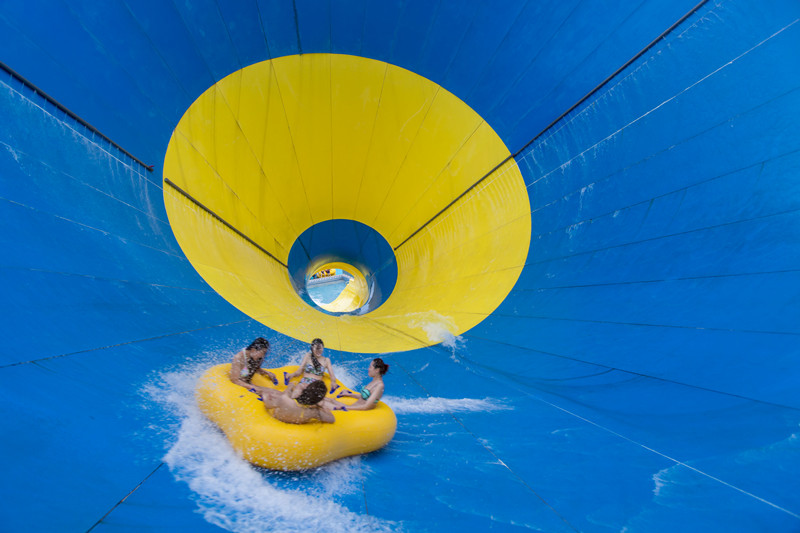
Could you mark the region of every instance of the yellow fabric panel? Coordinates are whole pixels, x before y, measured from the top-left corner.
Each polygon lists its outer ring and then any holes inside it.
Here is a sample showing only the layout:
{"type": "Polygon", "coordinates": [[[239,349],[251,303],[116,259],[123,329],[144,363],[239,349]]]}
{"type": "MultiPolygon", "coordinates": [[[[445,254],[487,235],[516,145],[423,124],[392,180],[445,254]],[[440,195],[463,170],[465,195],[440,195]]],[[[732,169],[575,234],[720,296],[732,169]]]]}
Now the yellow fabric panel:
{"type": "Polygon", "coordinates": [[[189,188],[193,197],[233,225],[265,249],[277,257],[288,255],[288,248],[293,240],[286,244],[277,244],[274,231],[287,217],[278,210],[270,210],[257,215],[248,205],[240,203],[236,192],[196,150],[183,135],[174,135],[170,145],[172,149],[168,151],[170,155],[165,163],[164,175],[185,190],[189,188]],[[192,180],[187,183],[187,176],[192,180]]]}
{"type": "MultiPolygon", "coordinates": [[[[403,241],[394,238],[392,231],[409,212],[409,208],[417,204],[421,196],[429,189],[436,178],[445,168],[449,162],[468,140],[482,121],[480,117],[449,92],[440,88],[420,127],[413,144],[400,168],[379,214],[373,222],[374,227],[387,233],[389,242],[394,246],[403,241]]],[[[467,180],[473,182],[477,179],[475,169],[469,167],[467,180]]],[[[489,155],[496,160],[503,156],[503,150],[489,155]]],[[[416,228],[427,219],[414,220],[416,228]]],[[[463,191],[467,187],[462,187],[459,192],[463,191]]]]}
{"type": "Polygon", "coordinates": [[[199,258],[192,261],[199,274],[213,287],[220,291],[243,312],[279,331],[289,331],[294,337],[308,342],[315,337],[322,337],[328,346],[334,349],[341,349],[354,339],[361,339],[385,345],[392,344],[391,335],[370,322],[347,316],[337,317],[327,315],[308,306],[293,289],[285,268],[269,258],[168,187],[164,189],[168,203],[171,207],[170,219],[192,217],[193,224],[173,224],[176,235],[187,257],[199,258]],[[342,341],[339,331],[341,325],[347,332],[342,341]]]}
{"type": "MultiPolygon", "coordinates": [[[[312,224],[335,217],[354,219],[371,226],[396,246],[510,154],[498,136],[477,114],[445,89],[407,70],[375,60],[346,55],[310,54],[280,58],[253,65],[224,79],[201,95],[180,121],[167,150],[164,175],[283,262],[296,238],[312,224]]],[[[164,194],[169,218],[183,251],[204,279],[237,308],[273,329],[304,341],[320,336],[330,348],[368,353],[405,350],[440,342],[443,331],[457,336],[480,322],[500,305],[522,271],[530,240],[530,217],[527,191],[516,163],[512,159],[397,250],[398,276],[395,290],[380,308],[360,316],[330,316],[306,304],[295,291],[284,268],[166,185],[164,194]]]]}
{"type": "MultiPolygon", "coordinates": [[[[387,194],[394,183],[399,169],[405,160],[432,103],[440,88],[428,80],[410,73],[404,69],[390,65],[387,70],[386,77],[380,99],[380,104],[363,179],[358,198],[356,215],[354,219],[371,226],[385,237],[384,229],[373,225],[375,220],[386,202],[387,194]]],[[[392,246],[399,244],[389,241],[392,246]]]]}
{"type": "Polygon", "coordinates": [[[333,167],[332,174],[334,186],[332,191],[333,219],[356,219],[356,205],[364,177],[368,155],[373,146],[373,131],[375,126],[383,84],[388,68],[387,64],[377,61],[365,62],[354,62],[350,56],[333,55],[332,60],[333,64],[331,89],[332,93],[332,127],[333,167]]]}
{"type": "Polygon", "coordinates": [[[179,122],[173,134],[173,141],[177,134],[186,139],[191,145],[208,163],[212,168],[216,168],[215,152],[215,125],[214,121],[216,102],[216,87],[212,86],[201,95],[192,105],[179,122]]]}
{"type": "Polygon", "coordinates": [[[270,300],[263,297],[273,291],[281,297],[280,312],[291,312],[291,307],[308,308],[291,288],[286,269],[237,235],[221,225],[212,217],[169,188],[164,188],[172,205],[171,218],[192,218],[193,225],[173,225],[176,235],[186,255],[194,258],[193,265],[212,287],[224,286],[231,299],[248,305],[254,314],[263,314],[269,311],[270,300]],[[261,283],[267,283],[265,289],[259,289],[261,283]]]}
{"type": "Polygon", "coordinates": [[[289,125],[300,169],[300,176],[304,183],[313,224],[332,218],[332,205],[330,200],[332,188],[331,168],[332,154],[330,73],[330,54],[306,54],[301,56],[290,56],[273,60],[274,68],[283,105],[289,125]]]}
{"type": "Polygon", "coordinates": [[[390,242],[402,242],[420,226],[420,221],[428,221],[444,207],[441,203],[442,198],[456,198],[497,165],[502,160],[501,155],[507,152],[503,143],[487,123],[482,122],[453,156],[441,173],[437,175],[428,189],[424,191],[411,209],[407,209],[399,223],[387,233],[390,242]]]}
{"type": "Polygon", "coordinates": [[[235,84],[224,84],[219,86],[221,93],[232,108],[240,128],[257,161],[263,164],[263,159],[267,130],[264,126],[269,119],[269,101],[272,96],[270,78],[270,65],[265,63],[259,63],[249,68],[238,71],[240,78],[239,82],[235,84]]]}
{"type": "Polygon", "coordinates": [[[277,207],[286,217],[275,233],[280,241],[286,244],[286,254],[298,235],[313,224],[310,207],[307,199],[306,186],[302,179],[293,137],[286,114],[277,77],[270,61],[269,78],[263,82],[268,84],[270,97],[268,101],[267,118],[262,127],[266,130],[262,160],[265,178],[270,190],[264,192],[269,195],[262,198],[262,213],[277,207]]]}
{"type": "Polygon", "coordinates": [[[474,255],[483,259],[475,263],[460,267],[474,273],[480,273],[485,265],[497,262],[505,267],[522,267],[527,253],[527,240],[525,248],[514,245],[516,239],[530,234],[530,220],[527,196],[519,195],[520,188],[524,189],[524,182],[515,164],[511,161],[458,201],[402,248],[403,252],[397,258],[403,269],[416,274],[428,271],[437,272],[442,261],[459,262],[458,254],[474,255]],[[489,233],[494,233],[495,237],[484,245],[489,247],[479,251],[475,249],[477,240],[489,233]],[[420,252],[413,258],[404,259],[407,253],[416,250],[420,252]],[[434,261],[438,265],[422,268],[429,261],[434,261]]]}

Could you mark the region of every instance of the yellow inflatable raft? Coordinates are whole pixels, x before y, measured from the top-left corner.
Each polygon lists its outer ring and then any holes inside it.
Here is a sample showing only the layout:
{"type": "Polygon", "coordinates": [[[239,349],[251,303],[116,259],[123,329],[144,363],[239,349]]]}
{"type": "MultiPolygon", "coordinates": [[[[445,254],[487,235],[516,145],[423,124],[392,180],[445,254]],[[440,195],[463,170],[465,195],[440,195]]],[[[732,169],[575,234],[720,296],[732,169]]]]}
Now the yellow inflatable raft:
{"type": "MultiPolygon", "coordinates": [[[[378,402],[373,410],[365,411],[333,411],[336,421],[331,424],[316,422],[297,425],[278,421],[268,413],[258,395],[232,383],[229,379],[230,363],[211,367],[199,380],[195,394],[201,411],[223,431],[236,451],[246,460],[256,465],[275,470],[300,470],[316,467],[337,459],[376,450],[387,444],[394,436],[397,422],[393,412],[384,402],[378,402]]],[[[253,384],[284,390],[283,372],[293,372],[297,366],[270,369],[278,378],[280,385],[276,386],[260,374],[253,377],[253,384]]],[[[341,402],[347,404],[354,403],[354,399],[342,397],[341,402]]],[[[325,380],[330,390],[330,379],[326,374],[325,380]]],[[[340,387],[333,396],[342,390],[343,385],[337,381],[340,387]]]]}

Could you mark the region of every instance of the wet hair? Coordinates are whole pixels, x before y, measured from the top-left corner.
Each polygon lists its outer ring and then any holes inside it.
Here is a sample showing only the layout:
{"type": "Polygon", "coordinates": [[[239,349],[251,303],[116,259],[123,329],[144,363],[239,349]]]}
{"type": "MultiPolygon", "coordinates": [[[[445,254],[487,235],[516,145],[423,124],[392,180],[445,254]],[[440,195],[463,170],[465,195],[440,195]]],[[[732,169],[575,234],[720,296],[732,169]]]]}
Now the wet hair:
{"type": "Polygon", "coordinates": [[[375,367],[379,372],[381,376],[385,375],[388,371],[389,367],[389,365],[385,363],[384,362],[381,358],[376,358],[372,361],[375,367]]]}
{"type": "Polygon", "coordinates": [[[327,390],[326,384],[320,379],[308,384],[301,394],[296,398],[297,402],[303,405],[314,405],[318,403],[326,396],[327,390]]]}
{"type": "Polygon", "coordinates": [[[316,338],[312,340],[311,345],[312,349],[310,353],[312,365],[313,365],[316,372],[320,372],[322,367],[319,361],[316,357],[313,352],[313,346],[318,345],[325,347],[323,342],[320,338],[316,338]]]}
{"type": "Polygon", "coordinates": [[[257,337],[247,348],[247,350],[265,350],[269,349],[269,343],[266,339],[262,337],[257,337]]]}

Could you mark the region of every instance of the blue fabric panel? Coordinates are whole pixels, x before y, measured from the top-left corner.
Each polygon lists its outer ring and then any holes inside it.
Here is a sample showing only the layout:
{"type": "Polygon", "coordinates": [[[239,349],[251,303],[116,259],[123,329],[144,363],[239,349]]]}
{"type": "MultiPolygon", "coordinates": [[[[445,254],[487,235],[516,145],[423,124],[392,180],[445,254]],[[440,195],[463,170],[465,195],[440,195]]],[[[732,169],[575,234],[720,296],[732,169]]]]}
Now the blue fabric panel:
{"type": "Polygon", "coordinates": [[[736,332],[640,324],[619,324],[598,320],[588,321],[560,320],[540,316],[499,314],[481,324],[474,334],[482,338],[513,346],[525,347],[554,356],[686,384],[692,386],[795,408],[800,405],[792,384],[794,363],[798,356],[796,336],[753,332],[736,332]],[[597,338],[605,338],[615,340],[598,347],[597,338]],[[513,331],[505,330],[504,324],[516,327],[513,331]]]}
{"type": "MultiPolygon", "coordinates": [[[[235,339],[252,338],[265,330],[248,322],[242,325],[107,348],[6,368],[0,373],[2,401],[0,407],[4,439],[3,470],[15,483],[0,489],[5,504],[2,513],[4,528],[10,531],[31,531],[31,516],[36,517],[36,531],[87,530],[150,475],[160,463],[164,450],[158,433],[175,423],[176,413],[165,411],[148,398],[147,387],[159,378],[148,360],[163,370],[211,349],[231,355],[241,348],[235,339]],[[31,457],[34,462],[20,461],[20,457],[31,457]],[[59,494],[57,498],[45,497],[45,493],[59,494]]],[[[149,508],[151,520],[145,523],[150,527],[175,519],[176,508],[183,508],[190,516],[177,521],[188,526],[196,520],[184,499],[187,491],[173,480],[170,487],[156,488],[161,493],[160,508],[149,508]]],[[[146,494],[151,482],[157,486],[167,481],[156,474],[136,490],[146,494]]],[[[29,344],[25,359],[43,355],[29,344]]],[[[111,523],[126,524],[124,515],[113,518],[111,523]]],[[[133,504],[138,497],[134,495],[128,504],[133,504]]]]}
{"type": "MultiPolygon", "coordinates": [[[[661,484],[669,484],[668,476],[682,476],[688,481],[704,485],[704,490],[724,501],[736,501],[747,508],[748,521],[773,525],[789,523],[779,513],[763,517],[757,507],[729,487],[715,486],[705,473],[742,472],[748,468],[743,465],[762,460],[763,449],[776,448],[782,465],[795,463],[790,444],[794,418],[792,409],[777,409],[771,405],[742,399],[645,376],[616,371],[590,372],[591,367],[585,367],[586,375],[552,372],[557,366],[573,367],[575,362],[526,348],[520,348],[498,343],[494,348],[518,363],[511,370],[495,365],[481,365],[480,370],[510,383],[513,388],[522,389],[542,403],[574,417],[573,423],[563,434],[565,447],[583,432],[582,425],[601,429],[615,439],[618,445],[637,444],[638,451],[669,459],[674,462],[670,467],[639,478],[641,483],[650,482],[658,494],[661,484]],[[685,462],[700,470],[695,472],[673,461],[685,462]],[[726,413],[736,410],[737,416],[730,419],[726,413]],[[660,430],[665,423],[671,428],[667,433],[660,430]]],[[[792,504],[773,483],[774,475],[785,480],[788,473],[783,466],[774,468],[765,466],[767,471],[737,479],[736,487],[746,487],[762,495],[768,493],[771,500],[792,504]]],[[[617,493],[615,501],[609,501],[606,512],[623,510],[625,502],[634,503],[638,497],[652,498],[632,491],[627,497],[617,493]]],[[[642,474],[622,475],[617,471],[608,473],[615,486],[609,487],[610,495],[642,474]]],[[[464,337],[471,350],[483,352],[494,344],[470,335],[464,337]]],[[[681,513],[665,513],[665,529],[685,518],[681,513]]],[[[595,494],[592,503],[584,502],[586,506],[602,508],[595,494]]],[[[561,458],[557,464],[573,463],[574,459],[561,458]]],[[[597,454],[588,454],[587,461],[597,462],[597,454]]],[[[593,436],[593,440],[602,448],[603,440],[593,436]]],[[[650,501],[638,502],[648,507],[650,501]]],[[[617,517],[625,520],[624,512],[617,517]]],[[[615,462],[618,467],[626,461],[615,462]]]]}
{"type": "MultiPolygon", "coordinates": [[[[167,132],[174,123],[174,117],[179,116],[185,111],[185,90],[159,55],[159,51],[123,3],[96,3],[70,2],[68,11],[96,45],[95,46],[105,57],[97,62],[119,70],[106,74],[116,82],[103,89],[111,99],[129,111],[133,110],[126,103],[125,93],[130,92],[136,97],[142,95],[141,102],[134,103],[142,112],[141,117],[147,120],[147,129],[151,128],[167,132]],[[123,42],[116,37],[121,33],[127,36],[123,42]],[[121,93],[121,101],[117,101],[116,93],[121,93]]],[[[94,78],[98,65],[86,65],[93,70],[86,72],[94,78]]],[[[162,137],[160,143],[166,142],[162,137]]]]}
{"type": "Polygon", "coordinates": [[[440,7],[441,1],[416,1],[407,2],[399,18],[396,22],[396,31],[391,44],[391,50],[388,62],[403,67],[428,78],[431,73],[417,71],[416,67],[426,53],[427,43],[431,33],[437,31],[433,26],[434,17],[440,7]]]}
{"type": "MultiPolygon", "coordinates": [[[[494,55],[481,71],[475,73],[467,98],[471,101],[482,101],[481,107],[487,110],[497,107],[500,100],[505,100],[509,88],[515,88],[520,78],[526,72],[526,68],[537,68],[535,85],[523,87],[527,94],[524,100],[516,100],[520,103],[524,101],[526,106],[535,101],[532,94],[538,86],[539,91],[551,85],[547,82],[554,74],[550,72],[549,65],[540,66],[538,60],[546,47],[549,47],[553,39],[569,20],[579,2],[573,0],[552,5],[536,2],[528,2],[524,9],[514,21],[514,25],[508,35],[499,45],[494,55]],[[536,42],[539,48],[531,49],[531,35],[537,35],[536,42]]],[[[607,17],[613,11],[604,9],[607,17]]],[[[573,36],[574,41],[578,42],[578,36],[573,36]]],[[[561,61],[567,59],[562,56],[561,61]]]]}
{"type": "MultiPolygon", "coordinates": [[[[154,51],[189,99],[189,104],[193,101],[215,81],[198,47],[193,40],[181,15],[172,2],[162,2],[158,0],[138,0],[134,2],[123,2],[125,6],[140,27],[141,31],[152,44],[154,51]]],[[[178,119],[186,110],[189,105],[185,102],[177,111],[178,119]]],[[[152,57],[149,62],[156,62],[152,57]]],[[[149,66],[144,62],[144,68],[149,66]]],[[[176,119],[173,126],[178,123],[176,119]]]]}
{"type": "MultiPolygon", "coordinates": [[[[48,4],[49,18],[21,26],[20,17],[14,20],[14,26],[23,33],[22,44],[31,39],[41,51],[37,51],[36,57],[54,58],[58,67],[42,80],[37,76],[27,76],[33,82],[115,141],[139,157],[154,160],[155,150],[149,146],[147,127],[141,118],[154,121],[154,128],[172,126],[164,120],[156,99],[141,91],[137,77],[128,70],[129,66],[120,62],[109,45],[99,41],[76,16],[72,7],[60,2],[48,4]],[[63,27],[71,27],[68,40],[64,33],[63,27]]],[[[17,65],[12,61],[11,66],[25,76],[29,64],[17,65]]],[[[6,13],[10,18],[16,5],[12,3],[6,13]]],[[[19,6],[22,11],[30,10],[29,4],[19,6]]]]}
{"type": "Polygon", "coordinates": [[[200,0],[196,2],[184,3],[179,11],[182,22],[190,36],[191,41],[198,50],[212,75],[215,82],[220,80],[235,71],[245,66],[238,54],[231,37],[231,29],[226,25],[216,1],[212,0],[200,0]]]}
{"type": "MultiPolygon", "coordinates": [[[[467,99],[468,94],[475,81],[476,75],[484,70],[505,38],[527,3],[515,2],[509,3],[507,9],[499,9],[490,3],[478,2],[477,8],[465,34],[458,47],[458,52],[441,75],[441,81],[433,80],[463,100],[484,118],[504,140],[508,146],[504,131],[498,127],[497,120],[487,113],[488,109],[481,102],[467,99]]],[[[455,27],[456,35],[464,28],[455,27]]],[[[506,77],[513,76],[513,72],[505,72],[506,77]]]]}
{"type": "Polygon", "coordinates": [[[362,38],[362,56],[389,62],[392,52],[392,44],[396,38],[397,28],[397,22],[402,15],[406,2],[399,0],[389,0],[380,2],[368,2],[364,22],[364,30],[362,38]]]}
{"type": "Polygon", "coordinates": [[[13,302],[18,312],[8,317],[6,324],[14,333],[5,338],[8,350],[3,353],[3,364],[32,359],[26,352],[31,340],[26,334],[33,313],[49,324],[51,335],[39,341],[41,356],[55,356],[100,346],[107,346],[216,325],[243,320],[242,315],[216,296],[199,277],[181,253],[167,223],[159,186],[143,171],[112,156],[121,154],[108,145],[103,150],[83,137],[82,127],[61,122],[47,104],[40,108],[24,96],[22,87],[2,86],[0,93],[8,127],[0,133],[0,154],[2,210],[0,238],[5,254],[1,272],[8,302],[13,302]],[[169,320],[150,320],[157,309],[164,309],[169,320]],[[207,316],[222,313],[211,320],[207,316]],[[147,237],[140,233],[147,227],[147,237]]]}
{"type": "MultiPolygon", "coordinates": [[[[461,2],[455,2],[439,1],[431,28],[426,36],[425,48],[422,55],[414,64],[413,70],[417,73],[442,85],[451,63],[458,53],[460,47],[467,37],[480,2],[473,0],[465,0],[461,2]]],[[[449,91],[454,92],[453,87],[448,87],[449,91]]]]}
{"type": "Polygon", "coordinates": [[[232,3],[228,2],[216,2],[221,17],[227,29],[231,41],[236,51],[236,56],[243,67],[271,58],[267,37],[264,31],[262,15],[257,0],[250,0],[249,4],[245,2],[232,3]]]}
{"type": "Polygon", "coordinates": [[[298,29],[294,13],[293,3],[282,0],[257,0],[258,5],[268,42],[271,57],[274,58],[301,53],[298,41],[298,29]]]}
{"type": "MultiPolygon", "coordinates": [[[[397,435],[385,450],[370,456],[369,466],[377,475],[367,488],[367,504],[370,511],[393,520],[401,520],[408,529],[416,531],[433,531],[456,527],[485,530],[493,528],[510,531],[525,530],[533,526],[552,531],[571,531],[570,526],[549,503],[536,496],[536,491],[541,490],[538,479],[521,477],[515,469],[499,462],[494,452],[495,440],[490,429],[518,415],[514,410],[493,411],[489,413],[452,414],[444,410],[438,413],[399,413],[398,418],[399,430],[397,435]],[[409,485],[416,494],[415,498],[396,499],[390,495],[396,489],[380,479],[399,479],[409,476],[409,485]],[[415,501],[434,500],[442,502],[441,510],[435,515],[423,515],[416,511],[415,501]],[[445,442],[448,450],[444,463],[431,454],[418,454],[417,449],[439,449],[445,442]],[[412,473],[431,472],[424,482],[411,479],[412,473]]],[[[459,370],[444,380],[431,379],[436,372],[453,370],[448,359],[439,349],[413,351],[390,369],[391,390],[386,393],[414,397],[423,394],[435,401],[463,397],[465,390],[481,386],[482,381],[472,373],[459,370]]],[[[481,390],[486,394],[496,394],[495,390],[481,390]]]]}
{"type": "Polygon", "coordinates": [[[336,8],[330,11],[331,53],[363,56],[361,48],[364,29],[365,14],[369,3],[362,0],[343,0],[336,3],[336,8]]]}
{"type": "MultiPolygon", "coordinates": [[[[34,44],[30,41],[30,37],[21,33],[15,27],[5,26],[0,33],[3,50],[8,50],[8,56],[3,58],[5,63],[30,80],[88,122],[118,143],[123,144],[127,150],[136,152],[137,157],[154,161],[150,157],[152,152],[145,148],[148,144],[144,131],[134,124],[124,132],[117,132],[116,124],[128,123],[128,115],[117,107],[113,96],[109,93],[104,94],[97,84],[92,84],[76,75],[69,65],[54,59],[38,43],[34,44]]],[[[3,72],[2,79],[10,79],[3,72]]],[[[15,85],[20,84],[9,81],[15,85]]]]}
{"type": "Polygon", "coordinates": [[[520,314],[527,314],[546,308],[548,318],[568,320],[589,320],[602,315],[605,321],[619,323],[655,324],[662,326],[760,332],[782,334],[800,334],[796,317],[787,316],[780,310],[789,307],[795,294],[785,292],[784,287],[799,284],[798,272],[668,281],[652,283],[631,283],[627,285],[589,285],[582,287],[561,287],[548,290],[516,291],[502,304],[500,311],[507,307],[520,314]],[[653,302],[658,304],[642,308],[638,302],[653,302]],[[682,313],[676,315],[675,310],[680,308],[682,313]]]}
{"type": "Polygon", "coordinates": [[[116,395],[108,376],[109,358],[119,354],[112,351],[82,354],[80,359],[63,359],[2,369],[2,415],[3,433],[12,437],[4,442],[3,471],[17,482],[13,490],[4,484],[3,497],[7,511],[3,513],[4,527],[11,531],[25,531],[34,516],[39,530],[71,529],[86,530],[160,463],[158,458],[139,454],[130,437],[130,423],[124,416],[125,404],[133,399],[129,384],[140,378],[142,368],[133,357],[120,358],[113,365],[114,371],[127,376],[126,391],[116,395]],[[30,494],[57,493],[58,498],[30,498],[30,494]],[[36,457],[35,463],[18,461],[16,457],[36,457]],[[9,511],[26,508],[24,513],[9,511]]]}
{"type": "Polygon", "coordinates": [[[195,511],[196,506],[192,499],[193,493],[185,483],[176,481],[166,466],[162,465],[151,477],[122,503],[107,517],[95,527],[93,531],[104,532],[135,532],[150,529],[157,523],[158,528],[167,531],[194,533],[212,532],[219,533],[227,530],[209,522],[200,514],[195,511]]]}
{"type": "Polygon", "coordinates": [[[623,65],[695,5],[693,0],[678,2],[663,1],[619,4],[610,9],[608,4],[581,4],[576,14],[570,13],[563,26],[559,26],[525,69],[518,68],[519,74],[510,88],[501,92],[504,99],[496,104],[497,124],[508,124],[507,137],[513,150],[519,149],[529,140],[617,69],[623,65]],[[525,109],[520,109],[517,102],[525,102],[525,109]]]}
{"type": "Polygon", "coordinates": [[[299,30],[302,53],[319,53],[331,51],[331,2],[321,2],[313,0],[293,0],[297,13],[297,26],[299,30]]]}

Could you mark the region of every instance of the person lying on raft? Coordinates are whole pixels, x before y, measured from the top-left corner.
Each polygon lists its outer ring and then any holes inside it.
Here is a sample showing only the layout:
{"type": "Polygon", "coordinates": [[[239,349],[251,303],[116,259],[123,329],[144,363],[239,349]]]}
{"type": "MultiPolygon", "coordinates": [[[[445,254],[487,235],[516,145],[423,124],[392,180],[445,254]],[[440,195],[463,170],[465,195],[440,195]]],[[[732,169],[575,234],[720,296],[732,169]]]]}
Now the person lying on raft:
{"type": "Polygon", "coordinates": [[[258,373],[265,376],[275,384],[278,383],[275,375],[271,372],[260,368],[266,354],[269,349],[269,342],[261,336],[252,342],[247,348],[239,352],[234,356],[230,372],[230,380],[234,383],[248,389],[252,387],[251,381],[254,375],[258,373]]]}
{"type": "Polygon", "coordinates": [[[356,410],[369,410],[375,407],[375,405],[382,396],[384,391],[384,386],[383,377],[388,371],[389,365],[383,362],[382,358],[374,358],[368,369],[368,376],[372,378],[371,382],[361,389],[360,393],[355,393],[348,390],[344,390],[338,394],[337,398],[346,397],[359,398],[356,402],[349,406],[331,398],[326,398],[324,405],[331,409],[356,410]]]}
{"type": "Polygon", "coordinates": [[[310,352],[306,353],[301,361],[300,365],[296,371],[290,374],[284,376],[285,384],[288,384],[290,380],[302,374],[302,378],[295,388],[295,398],[304,390],[306,386],[314,382],[323,380],[324,373],[327,369],[331,382],[331,393],[335,391],[338,386],[334,374],[331,362],[329,358],[322,355],[324,350],[324,345],[322,339],[316,338],[311,341],[310,352]]]}
{"type": "Polygon", "coordinates": [[[335,423],[335,418],[328,408],[320,404],[325,399],[327,387],[323,381],[315,381],[314,383],[308,384],[300,394],[295,398],[291,396],[296,388],[296,384],[291,384],[283,391],[257,386],[249,386],[250,390],[260,395],[265,407],[272,416],[282,422],[294,424],[303,424],[318,420],[325,423],[335,423]]]}

